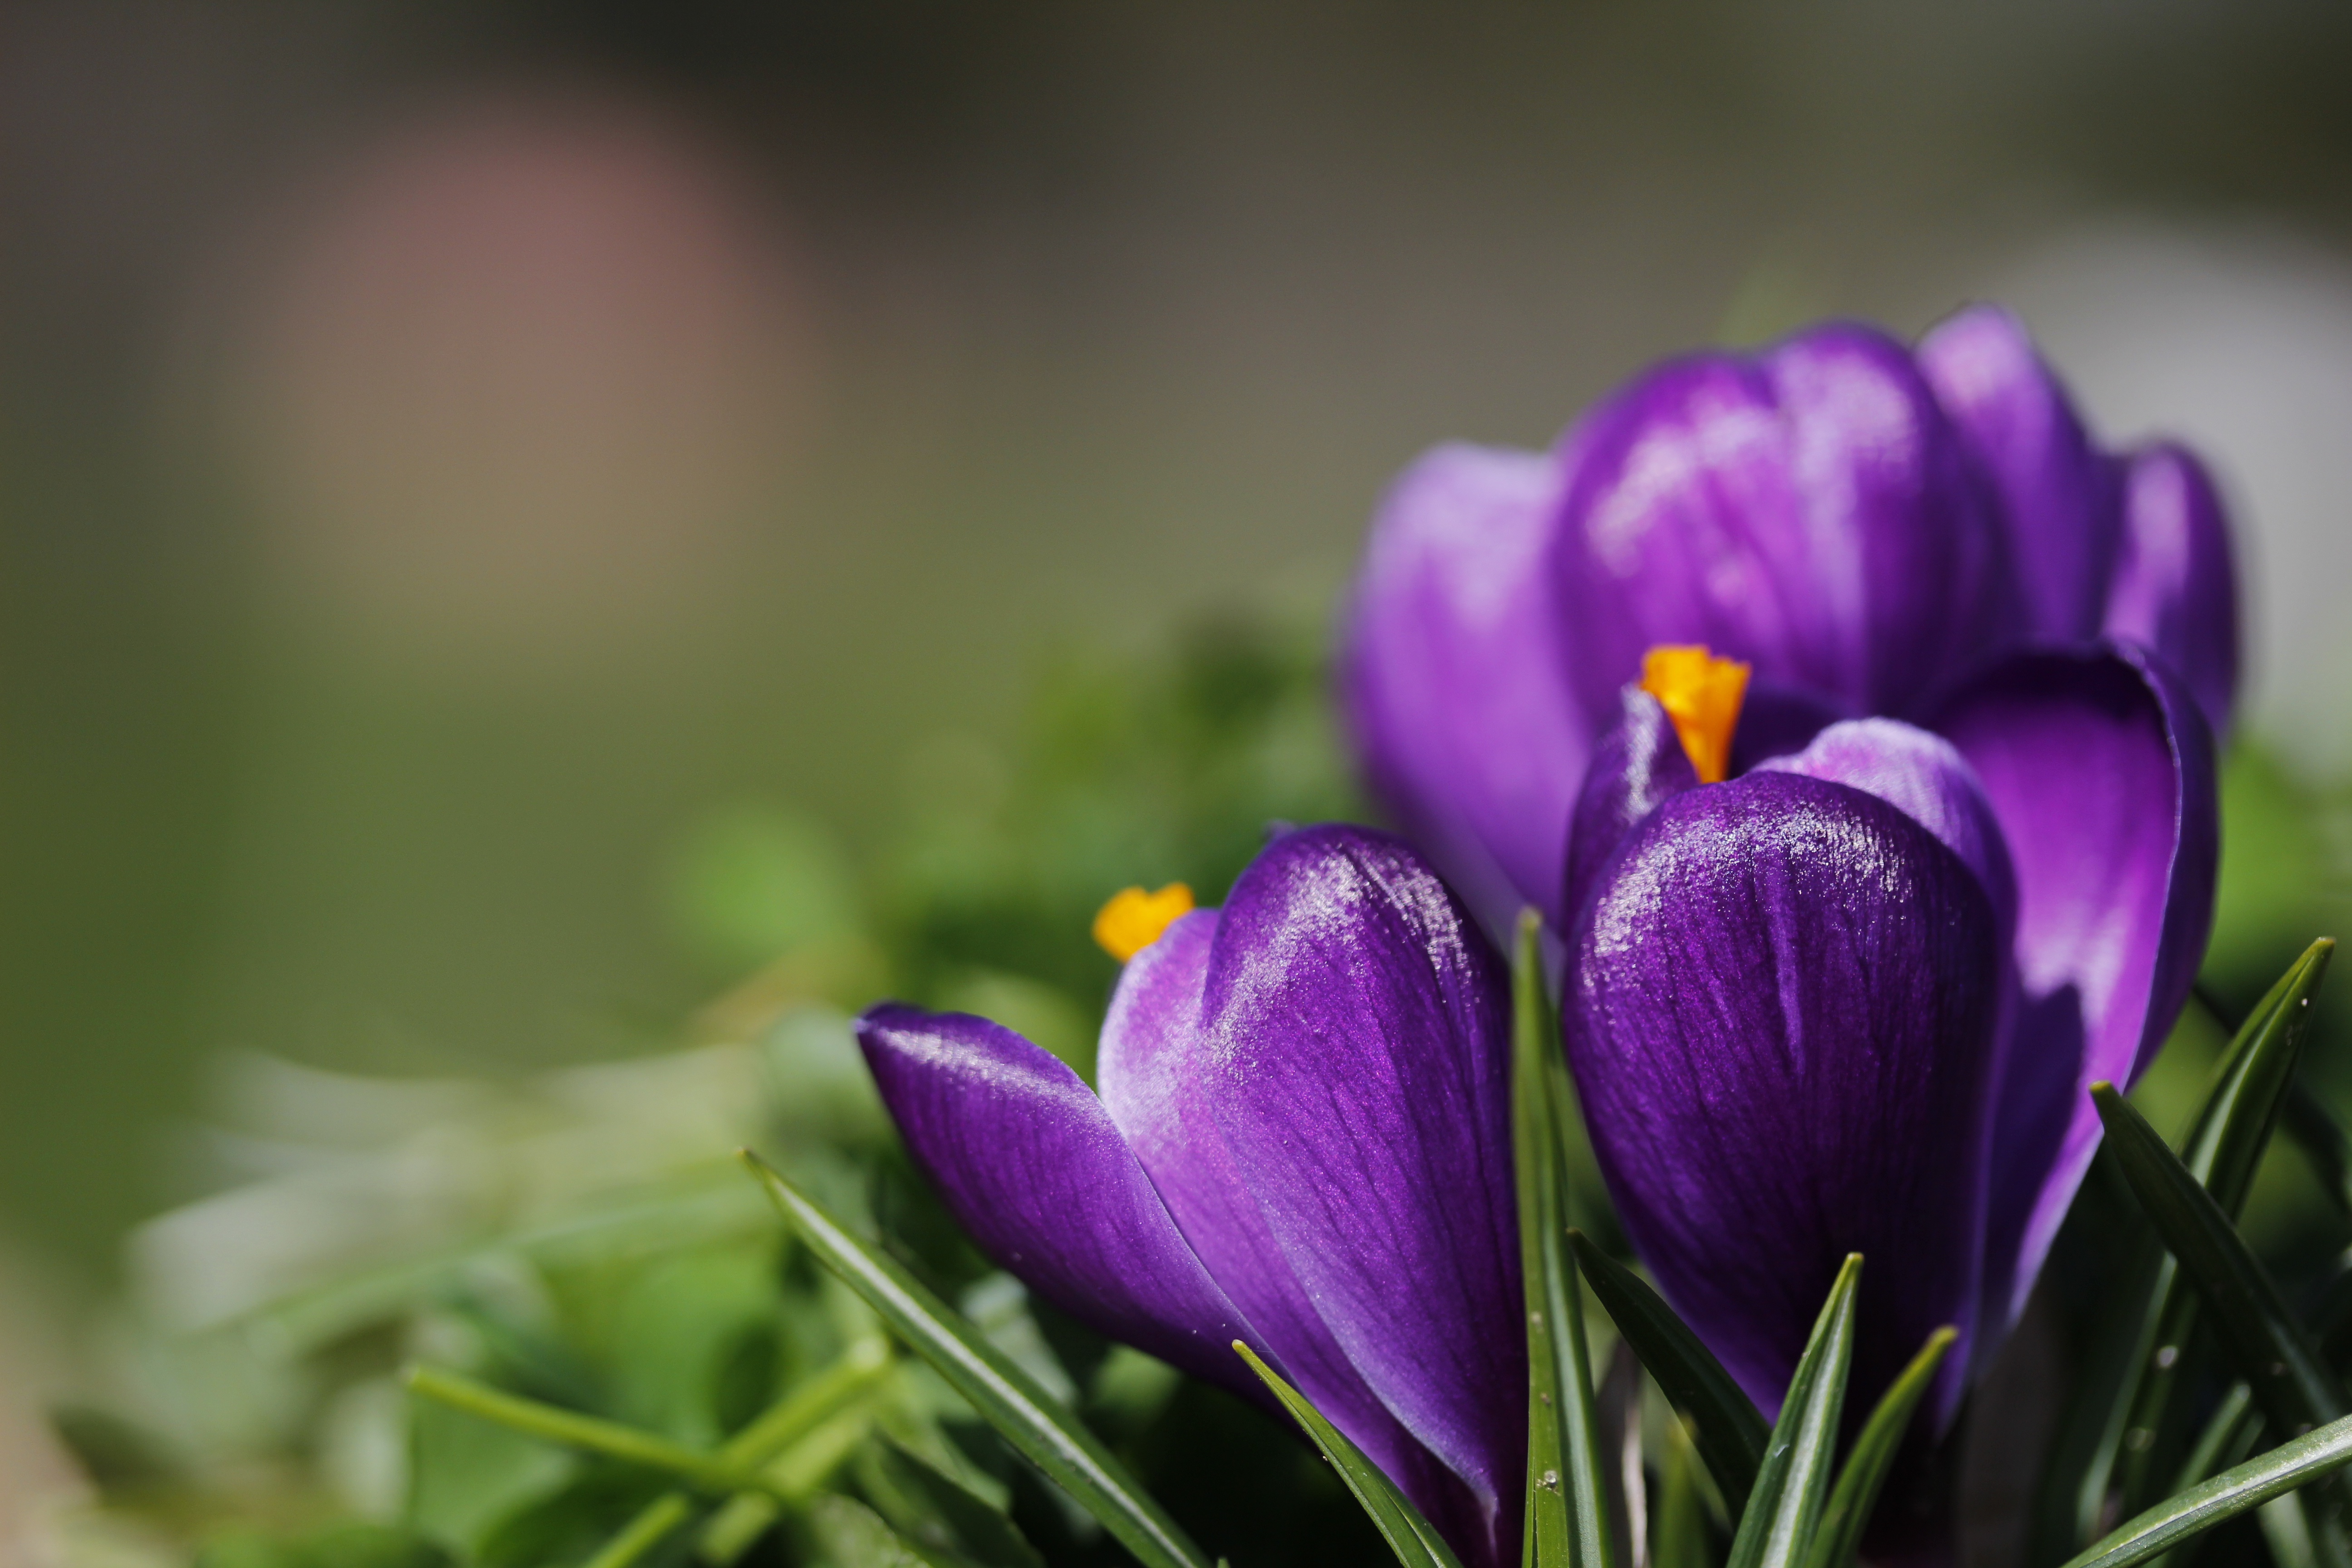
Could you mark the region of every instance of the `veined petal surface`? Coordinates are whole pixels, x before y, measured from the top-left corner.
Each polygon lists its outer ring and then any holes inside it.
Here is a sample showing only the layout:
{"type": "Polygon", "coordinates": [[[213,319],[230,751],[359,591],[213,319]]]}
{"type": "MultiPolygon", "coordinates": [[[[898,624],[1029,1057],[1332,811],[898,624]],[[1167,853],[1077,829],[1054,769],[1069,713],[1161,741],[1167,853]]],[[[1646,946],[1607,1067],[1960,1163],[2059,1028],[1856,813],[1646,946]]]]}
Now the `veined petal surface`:
{"type": "Polygon", "coordinates": [[[2101,1128],[2086,1086],[2103,1079],[2128,1089],[2159,1047],[2185,1002],[2210,933],[2218,850],[2218,816],[2210,734],[2194,700],[2154,656],[2129,645],[2014,655],[1958,693],[1935,725],[1970,763],[2000,822],[2018,875],[2019,908],[2014,951],[2023,998],[2000,1089],[1988,1248],[1988,1283],[1997,1309],[2013,1319],[2095,1150],[2101,1128]]]}
{"type": "Polygon", "coordinates": [[[1517,1557],[1526,1436],[1526,1374],[1509,1111],[1509,987],[1505,964],[1430,866],[1399,838],[1363,829],[1330,826],[1292,833],[1272,843],[1232,889],[1209,960],[1202,1010],[1210,1044],[1208,1098],[1228,1150],[1289,1266],[1352,1363],[1401,1424],[1466,1482],[1485,1515],[1473,1554],[1491,1563],[1517,1557]]]}
{"type": "Polygon", "coordinates": [[[1752,664],[1758,677],[1811,689],[1853,712],[1909,713],[1937,685],[1990,647],[2013,622],[1998,505],[1990,487],[1904,346],[1873,329],[1837,323],[1804,333],[1755,357],[1709,353],[1667,363],[1594,409],[1566,437],[1561,465],[1569,477],[1554,547],[1570,676],[1585,711],[1604,714],[1651,645],[1694,642],[1752,664]]]}
{"type": "Polygon", "coordinates": [[[1236,1337],[1271,1353],[1188,1245],[1142,1168],[1096,1097],[1065,1063],[1013,1031],[982,1018],[887,1004],[869,1010],[857,1023],[858,1038],[878,1089],[917,1163],[985,1253],[1058,1307],[1104,1333],[1255,1398],[1255,1379],[1230,1349],[1236,1337]]]}
{"type": "Polygon", "coordinates": [[[1999,821],[1972,769],[1948,740],[1895,719],[1842,721],[1822,730],[1802,751],[1765,761],[1760,769],[1798,773],[1846,784],[1885,800],[1925,827],[1974,871],[1993,906],[2004,946],[2014,925],[2017,895],[2015,875],[1999,821]]]}
{"type": "MultiPolygon", "coordinates": [[[[1564,1010],[1568,1050],[1602,1169],[1628,1232],[1673,1302],[1765,1410],[1776,1407],[1829,1285],[1848,1252],[1864,1252],[1879,1284],[1863,1295],[1853,1397],[1864,1409],[1937,1325],[1970,1326],[1978,1286],[1989,1084],[1999,1025],[2001,960],[1994,910],[1974,871],[1926,828],[1883,798],[1846,785],[1785,772],[1763,772],[1669,799],[1630,838],[1592,898],[1570,945],[1564,1010]]],[[[1957,1400],[1964,1356],[1943,1383],[1943,1413],[1957,1400]]]]}
{"type": "Polygon", "coordinates": [[[2228,734],[2237,682],[2239,657],[2236,579],[2225,512],[2211,477],[2195,456],[2175,443],[2158,443],[2134,452],[2124,460],[2124,533],[2104,612],[2105,635],[2149,647],[2182,679],[2216,735],[2228,734]]]}
{"type": "Polygon", "coordinates": [[[1349,610],[1341,672],[1345,710],[1370,786],[1498,935],[1527,902],[1552,910],[1569,813],[1588,757],[1591,721],[1580,710],[1558,658],[1559,634],[1552,586],[1540,567],[1559,489],[1556,460],[1549,455],[1454,445],[1427,453],[1393,485],[1377,517],[1349,610]]]}
{"type": "Polygon", "coordinates": [[[1627,686],[1621,694],[1621,720],[1598,741],[1571,822],[1561,907],[1571,928],[1624,839],[1665,800],[1698,785],[1697,775],[1661,702],[1636,686],[1627,686]]]}
{"type": "Polygon", "coordinates": [[[1483,1531],[1486,1522],[1465,1484],[1416,1442],[1375,1394],[1325,1322],[1275,1239],[1223,1139],[1205,1099],[1211,1067],[1201,1005],[1221,912],[1201,909],[1183,917],[1126,965],[1101,1034],[1097,1069],[1103,1106],[1140,1162],[1197,1256],[1282,1361],[1287,1379],[1411,1496],[1449,1536],[1483,1531]]]}
{"type": "Polygon", "coordinates": [[[2021,631],[2037,640],[2076,641],[2095,635],[2100,621],[2117,542],[2120,506],[2113,468],[2094,447],[2065,390],[2041,358],[2021,321],[1999,307],[1977,305],[1931,329],[1916,350],[1921,369],[1999,493],[2013,581],[2027,616],[2021,631]]]}

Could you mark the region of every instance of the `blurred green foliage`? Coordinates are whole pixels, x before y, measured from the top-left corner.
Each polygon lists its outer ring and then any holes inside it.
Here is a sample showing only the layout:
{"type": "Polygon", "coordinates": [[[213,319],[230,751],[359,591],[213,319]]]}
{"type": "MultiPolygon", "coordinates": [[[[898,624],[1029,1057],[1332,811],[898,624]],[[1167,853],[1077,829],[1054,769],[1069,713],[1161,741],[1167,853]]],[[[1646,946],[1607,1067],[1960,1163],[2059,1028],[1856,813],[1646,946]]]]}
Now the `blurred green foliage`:
{"type": "MultiPolygon", "coordinates": [[[[928,1370],[900,1358],[762,1464],[789,1501],[668,1502],[663,1476],[567,1449],[404,1392],[400,1369],[418,1361],[715,1453],[870,1352],[878,1331],[866,1310],[793,1249],[730,1153],[747,1142],[893,1251],[1091,1422],[1205,1547],[1262,1564],[1372,1561],[1379,1545],[1330,1472],[1274,1421],[1035,1304],[971,1247],[898,1152],[848,1035],[848,1015],[882,994],[1000,1017],[1087,1073],[1117,964],[1089,940],[1092,914],[1120,886],[1184,880],[1214,903],[1277,821],[1364,816],[1335,732],[1320,627],[1225,617],[1146,649],[1068,647],[1047,659],[1011,741],[941,740],[916,749],[901,822],[875,853],[853,858],[820,822],[773,803],[733,801],[682,826],[657,883],[662,911],[680,945],[727,987],[659,1055],[503,1083],[370,1080],[248,1062],[214,1142],[238,1181],[142,1228],[92,1396],[55,1419],[97,1492],[58,1525],[65,1562],[277,1568],[318,1564],[923,1563],[1007,1568],[1121,1562],[1120,1551],[1029,1473],[928,1370]]],[[[2137,1100],[2167,1130],[2199,1100],[2225,1027],[2315,932],[2343,929],[2352,797],[2302,786],[2243,742],[2229,754],[2221,910],[2200,994],[2137,1100]]],[[[2293,1153],[2264,1165],[2244,1226],[2294,1289],[2314,1290],[2350,1237],[2293,1153]]],[[[2340,1103],[2352,1085],[2346,996],[2338,986],[2310,1047],[2311,1078],[2340,1103]]]]}
{"type": "MultiPolygon", "coordinates": [[[[1228,617],[1199,624],[1154,649],[1066,648],[1048,658],[1010,743],[945,740],[918,750],[902,826],[862,865],[818,821],[772,803],[734,801],[681,826],[656,888],[678,944],[729,988],[686,1026],[676,1052],[506,1084],[370,1080],[256,1061],[238,1073],[217,1142],[249,1176],[141,1230],[102,1399],[56,1413],[55,1428],[98,1488],[98,1502],[60,1525],[67,1561],[191,1563],[215,1568],[591,1563],[662,1498],[664,1480],[405,1394],[397,1376],[416,1361],[451,1368],[515,1394],[712,1450],[841,1369],[877,1332],[866,1311],[790,1247],[730,1151],[748,1142],[870,1229],[1096,1425],[1207,1542],[1262,1562],[1353,1562],[1370,1538],[1343,1492],[1307,1452],[1259,1414],[1042,1309],[972,1250],[897,1152],[848,1035],[848,1014],[884,994],[1000,1016],[1086,1071],[1117,964],[1090,941],[1092,914],[1120,886],[1184,880],[1213,902],[1276,822],[1361,815],[1330,721],[1319,629],[1228,617]]],[[[643,1550],[642,1562],[934,1563],[1006,1567],[1118,1560],[1118,1550],[1024,1470],[933,1375],[903,1360],[767,1464],[797,1504],[703,1506],[643,1550]]]]}

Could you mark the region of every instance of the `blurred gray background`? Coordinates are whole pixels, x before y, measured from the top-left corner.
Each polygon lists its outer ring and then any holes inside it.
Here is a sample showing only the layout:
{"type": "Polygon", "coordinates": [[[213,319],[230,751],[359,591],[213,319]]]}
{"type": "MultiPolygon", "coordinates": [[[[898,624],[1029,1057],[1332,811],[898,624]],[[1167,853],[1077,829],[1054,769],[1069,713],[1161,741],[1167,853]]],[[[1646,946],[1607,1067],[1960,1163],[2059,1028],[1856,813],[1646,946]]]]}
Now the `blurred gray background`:
{"type": "Polygon", "coordinates": [[[1043,647],[1138,646],[1204,608],[1326,615],[1387,477],[1441,437],[1541,444],[1612,383],[1662,353],[1851,312],[1911,334],[1973,296],[2020,306],[2110,437],[2172,430],[2210,451],[2242,506],[2255,617],[2255,727],[2306,782],[2352,770],[2352,11],[2273,0],[2004,4],[1007,5],[179,3],[63,0],[0,8],[0,1251],[59,1290],[105,1278],[122,1227],[183,1193],[178,1137],[224,1051],[394,1073],[513,1068],[640,1049],[725,980],[664,919],[663,869],[697,821],[745,799],[798,809],[858,856],[921,789],[941,746],[1003,729],[1043,647]]]}

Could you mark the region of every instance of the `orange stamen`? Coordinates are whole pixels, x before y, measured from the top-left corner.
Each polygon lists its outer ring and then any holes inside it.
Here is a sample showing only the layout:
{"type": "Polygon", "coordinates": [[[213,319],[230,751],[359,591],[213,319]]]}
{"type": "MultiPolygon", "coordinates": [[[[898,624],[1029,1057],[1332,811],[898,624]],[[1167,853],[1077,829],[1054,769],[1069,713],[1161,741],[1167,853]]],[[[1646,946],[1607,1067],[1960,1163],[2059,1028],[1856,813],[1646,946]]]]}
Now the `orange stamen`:
{"type": "Polygon", "coordinates": [[[1641,689],[1656,699],[1665,710],[1701,784],[1720,783],[1727,776],[1730,752],[1750,673],[1749,664],[1711,655],[1705,645],[1662,645],[1650,648],[1644,656],[1641,689]]]}
{"type": "Polygon", "coordinates": [[[1194,908],[1195,902],[1191,888],[1178,881],[1150,892],[1139,886],[1125,888],[1111,897],[1097,913],[1091,929],[1095,942],[1123,964],[1159,939],[1172,923],[1194,908]]]}

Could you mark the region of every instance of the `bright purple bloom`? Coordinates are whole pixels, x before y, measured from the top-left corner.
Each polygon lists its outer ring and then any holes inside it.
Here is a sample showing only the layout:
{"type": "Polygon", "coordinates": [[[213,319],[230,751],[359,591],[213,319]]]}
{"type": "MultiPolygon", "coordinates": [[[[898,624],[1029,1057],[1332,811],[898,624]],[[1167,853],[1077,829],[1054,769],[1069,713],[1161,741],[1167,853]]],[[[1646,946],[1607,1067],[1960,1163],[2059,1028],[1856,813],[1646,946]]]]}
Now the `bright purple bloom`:
{"type": "MultiPolygon", "coordinates": [[[[1571,843],[1563,1032],[1597,1154],[1628,1233],[1674,1303],[1765,1408],[1776,1404],[1840,1258],[1857,1249],[1872,1260],[1860,1313],[1857,1384],[1880,1388],[1937,1325],[1953,1323],[1980,1354],[1998,1343],[2021,1304],[2097,1144],[2085,1084],[2132,1079],[2159,1047],[2192,979],[2209,924],[2217,842],[2209,736],[2186,692],[2144,652],[2089,650],[2009,659],[1951,697],[1931,730],[1885,718],[1842,721],[1719,785],[1699,786],[1658,702],[1631,688],[1588,778],[1571,843]]],[[[1948,1363],[1944,1412],[1965,1384],[1969,1356],[1948,1363]]]]}
{"type": "MultiPolygon", "coordinates": [[[[1767,1406],[1776,1401],[1841,1256],[1868,1254],[1858,1378],[1877,1384],[1941,1322],[1972,1332],[1979,1361],[2012,1321],[2097,1143],[2087,1083],[2135,1080],[2183,1005],[2210,926],[2217,837],[2210,733],[2226,725],[2236,677],[2235,595],[2224,515],[2202,467],[2177,446],[2101,452],[2011,317],[1979,308],[1946,321],[1913,350],[1858,325],[1820,327],[1757,355],[1701,354],[1658,367],[1585,416],[1548,457],[1442,447],[1400,480],[1377,523],[1352,609],[1344,675],[1350,721],[1370,782],[1493,926],[1533,902],[1566,945],[1563,1026],[1596,1148],[1630,1235],[1677,1307],[1767,1406]],[[1754,668],[1725,784],[1701,786],[1656,701],[1630,689],[1651,646],[1700,643],[1754,668]]],[[[1970,1358],[1952,1358],[1946,1411],[1970,1358]]]]}
{"type": "Polygon", "coordinates": [[[1790,706],[1827,716],[1920,718],[1987,662],[2024,647],[2113,638],[2147,648],[2185,685],[2216,733],[2227,731],[2237,666],[2236,593],[2225,521],[2212,480],[2187,450],[2165,443],[2117,455],[2100,450],[2014,318],[1979,307],[1946,321],[1913,351],[1870,327],[1832,323],[1757,354],[1704,353],[1661,364],[1590,411],[1548,455],[1450,445],[1430,452],[1395,483],[1378,516],[1357,586],[1344,654],[1343,691],[1357,747],[1375,792],[1496,931],[1530,902],[1564,925],[1559,884],[1569,817],[1593,747],[1650,646],[1700,643],[1754,667],[1748,725],[1790,706]]]}
{"type": "Polygon", "coordinates": [[[1127,964],[1099,1043],[1099,1100],[1063,1062],[986,1019],[883,1005],[862,1017],[857,1031],[874,1077],[915,1158],[985,1252],[1056,1305],[1103,1332],[1256,1399],[1264,1395],[1230,1343],[1246,1340],[1403,1487],[1473,1565],[1517,1560],[1526,1441],[1526,1367],[1509,1131],[1508,984],[1504,964],[1453,894],[1409,846],[1372,830],[1326,826],[1276,838],[1236,881],[1223,908],[1186,914],[1127,964]]]}

